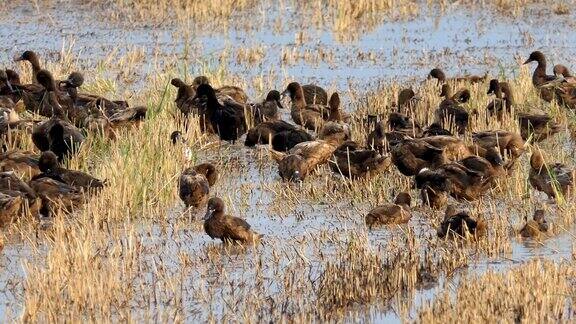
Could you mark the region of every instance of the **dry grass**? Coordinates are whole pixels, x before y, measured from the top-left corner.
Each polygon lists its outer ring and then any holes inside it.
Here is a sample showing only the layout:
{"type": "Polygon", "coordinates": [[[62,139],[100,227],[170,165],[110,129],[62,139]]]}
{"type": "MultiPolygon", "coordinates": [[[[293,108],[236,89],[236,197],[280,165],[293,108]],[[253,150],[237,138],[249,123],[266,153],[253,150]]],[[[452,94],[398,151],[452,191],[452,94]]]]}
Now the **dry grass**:
{"type": "Polygon", "coordinates": [[[490,322],[521,323],[568,322],[573,321],[574,287],[573,279],[575,274],[574,263],[562,263],[558,264],[548,261],[532,261],[504,273],[490,272],[480,276],[476,275],[468,275],[460,278],[459,284],[454,293],[444,292],[429,305],[424,305],[419,309],[418,320],[427,323],[465,322],[490,322]]]}

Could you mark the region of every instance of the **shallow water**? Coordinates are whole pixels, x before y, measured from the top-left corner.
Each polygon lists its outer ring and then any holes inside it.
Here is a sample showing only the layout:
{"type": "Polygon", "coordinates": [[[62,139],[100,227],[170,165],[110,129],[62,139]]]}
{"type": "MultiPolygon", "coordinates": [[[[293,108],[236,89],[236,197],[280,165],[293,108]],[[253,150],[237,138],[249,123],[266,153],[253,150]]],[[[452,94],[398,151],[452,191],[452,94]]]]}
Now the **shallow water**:
{"type": "MultiPolygon", "coordinates": [[[[488,72],[492,75],[503,73],[511,77],[518,69],[518,60],[524,60],[533,49],[548,49],[550,63],[563,62],[570,64],[576,52],[576,34],[564,32],[568,25],[572,28],[574,15],[556,16],[542,8],[521,18],[511,18],[494,14],[487,10],[474,10],[456,6],[441,14],[434,8],[424,8],[418,19],[383,23],[353,41],[343,42],[328,29],[304,28],[307,41],[302,45],[295,44],[295,32],[285,31],[279,33],[270,28],[247,32],[231,28],[227,34],[198,33],[188,38],[166,26],[128,28],[122,25],[101,23],[71,4],[39,11],[21,2],[15,2],[0,19],[0,43],[1,63],[7,67],[13,66],[10,58],[26,49],[35,49],[47,60],[56,61],[64,44],[72,44],[81,68],[90,71],[96,63],[111,52],[126,53],[135,48],[142,48],[146,57],[159,56],[159,64],[192,50],[198,55],[187,60],[193,74],[201,70],[196,63],[198,58],[214,69],[224,48],[233,54],[241,48],[262,47],[266,56],[254,65],[238,64],[233,57],[225,63],[226,69],[247,80],[272,71],[282,77],[321,84],[334,89],[345,90],[352,84],[370,89],[380,82],[422,80],[433,66],[443,67],[449,75],[488,72]],[[307,52],[314,56],[321,49],[332,57],[329,61],[300,59],[289,63],[282,63],[281,52],[292,49],[301,54],[307,52]],[[366,53],[373,53],[370,59],[358,58],[366,53]]],[[[367,232],[359,216],[371,207],[368,202],[358,205],[343,201],[336,202],[328,197],[318,202],[297,206],[287,205],[278,210],[281,200],[272,190],[278,178],[274,163],[259,160],[259,149],[246,149],[237,144],[235,161],[227,162],[232,174],[217,185],[214,192],[226,196],[237,204],[230,212],[243,217],[277,249],[293,254],[291,244],[303,250],[311,265],[310,276],[318,276],[322,266],[316,258],[319,250],[329,256],[337,243],[346,240],[346,232],[367,232]],[[321,232],[333,239],[323,239],[320,247],[312,247],[302,243],[321,232]]],[[[518,239],[513,241],[511,254],[505,257],[480,259],[470,265],[468,272],[481,273],[489,269],[503,270],[532,258],[559,260],[572,258],[573,228],[540,243],[518,239]]],[[[147,224],[142,225],[142,233],[149,237],[150,262],[159,257],[168,265],[178,268],[177,252],[197,254],[216,244],[201,232],[199,221],[194,227],[176,232],[147,224]]],[[[21,311],[22,295],[23,262],[31,257],[24,244],[9,243],[0,254],[0,293],[5,295],[0,306],[0,318],[15,318],[21,311]]],[[[253,252],[222,257],[220,266],[232,278],[240,279],[250,275],[235,267],[237,260],[258,259],[253,252]]],[[[384,245],[400,228],[373,230],[366,235],[374,246],[384,245]]],[[[419,210],[409,225],[419,234],[433,235],[433,229],[425,219],[429,216],[419,210]]],[[[398,314],[390,310],[369,309],[369,319],[375,322],[400,322],[398,314]]],[[[191,293],[186,301],[191,319],[207,319],[207,312],[191,293]]],[[[192,274],[186,280],[186,285],[195,286],[216,281],[214,273],[192,274]]],[[[416,292],[413,301],[413,308],[435,296],[435,287],[416,292]]],[[[140,77],[155,69],[150,61],[143,60],[135,73],[140,77]]],[[[218,299],[211,312],[216,317],[224,313],[226,305],[218,299]]],[[[281,290],[273,283],[265,290],[272,296],[281,290]]],[[[283,80],[277,77],[269,87],[281,88],[283,80]]],[[[139,90],[143,83],[136,82],[127,86],[131,91],[139,90]]],[[[270,258],[271,249],[263,248],[261,258],[270,258]]],[[[176,205],[173,212],[176,219],[182,212],[182,206],[176,205]]],[[[143,281],[151,282],[154,276],[151,269],[143,281]]],[[[269,26],[276,18],[273,14],[262,25],[269,26]]],[[[253,97],[261,96],[253,89],[247,89],[253,97]]],[[[230,287],[221,287],[222,295],[231,291],[230,287]]],[[[297,185],[292,185],[295,192],[303,189],[297,185]]],[[[447,279],[440,277],[439,287],[447,279]]],[[[289,267],[286,261],[279,268],[289,267]]],[[[287,8],[288,16],[294,9],[287,8]]]]}

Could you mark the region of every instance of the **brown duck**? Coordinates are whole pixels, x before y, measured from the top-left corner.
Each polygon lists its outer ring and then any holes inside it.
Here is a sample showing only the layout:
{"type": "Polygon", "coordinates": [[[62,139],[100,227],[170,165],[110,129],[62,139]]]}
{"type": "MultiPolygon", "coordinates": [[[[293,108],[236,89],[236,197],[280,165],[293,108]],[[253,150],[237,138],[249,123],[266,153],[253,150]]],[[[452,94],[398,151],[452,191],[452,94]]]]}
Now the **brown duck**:
{"type": "Polygon", "coordinates": [[[32,79],[33,84],[40,84],[38,79],[36,77],[38,72],[42,69],[41,66],[39,56],[33,51],[28,50],[24,52],[20,56],[16,56],[14,59],[15,62],[22,61],[27,61],[31,64],[33,80],[32,79]]]}
{"type": "Polygon", "coordinates": [[[285,152],[288,151],[298,144],[303,142],[312,141],[313,137],[304,129],[296,129],[292,130],[288,130],[276,133],[273,137],[271,142],[273,150],[281,152],[285,152]]]}
{"type": "Polygon", "coordinates": [[[452,94],[451,87],[447,84],[443,84],[440,96],[445,98],[443,99],[435,113],[436,121],[448,129],[454,128],[459,134],[464,134],[468,126],[470,118],[469,114],[460,104],[467,102],[470,97],[469,91],[465,89],[459,91],[455,94],[452,94]]]}
{"type": "Polygon", "coordinates": [[[47,177],[38,177],[29,182],[30,186],[42,200],[42,207],[41,211],[44,216],[50,216],[55,213],[62,211],[69,213],[72,212],[86,201],[86,197],[83,190],[60,181],[47,177]]]}
{"type": "Polygon", "coordinates": [[[13,196],[0,192],[0,228],[5,226],[11,223],[22,214],[22,210],[24,207],[24,199],[20,196],[13,196]]]}
{"type": "Polygon", "coordinates": [[[279,173],[282,179],[286,181],[303,181],[309,173],[313,171],[317,166],[328,163],[334,152],[340,143],[334,140],[327,141],[325,140],[314,140],[316,141],[303,142],[298,144],[291,149],[288,153],[284,153],[275,151],[270,151],[272,158],[277,161],[278,165],[279,173]]]}
{"type": "Polygon", "coordinates": [[[32,178],[32,180],[43,178],[50,178],[82,190],[86,192],[91,191],[98,191],[104,187],[104,182],[90,175],[80,171],[74,170],[69,170],[61,167],[57,155],[50,151],[44,151],[40,156],[38,164],[41,173],[32,178]]]}
{"type": "Polygon", "coordinates": [[[522,139],[526,140],[530,139],[534,142],[540,142],[558,133],[562,130],[563,126],[555,121],[548,114],[540,114],[518,113],[517,115],[522,139]]]}
{"type": "Polygon", "coordinates": [[[435,191],[440,192],[444,191],[449,194],[457,200],[472,201],[476,200],[486,193],[492,184],[493,178],[484,178],[482,173],[468,169],[461,164],[452,162],[445,164],[435,170],[425,169],[421,170],[415,177],[416,187],[419,189],[429,188],[435,191]]]}
{"type": "Polygon", "coordinates": [[[247,134],[245,140],[245,146],[252,147],[258,144],[269,144],[276,135],[280,133],[296,131],[298,129],[293,125],[281,120],[276,120],[274,121],[267,121],[259,123],[258,125],[250,129],[247,134]]]}
{"type": "Polygon", "coordinates": [[[204,218],[204,228],[206,233],[213,239],[219,239],[225,243],[230,243],[251,244],[256,243],[261,240],[261,235],[251,230],[251,226],[243,219],[225,214],[225,205],[222,199],[217,197],[213,197],[208,201],[207,212],[204,218]]]}
{"type": "Polygon", "coordinates": [[[487,232],[487,223],[481,216],[476,219],[472,218],[467,212],[456,212],[454,206],[449,206],[446,210],[445,218],[437,230],[437,233],[440,238],[452,237],[459,238],[469,238],[467,237],[480,238],[486,236],[487,232]]]}
{"type": "Polygon", "coordinates": [[[361,178],[371,177],[379,173],[387,170],[391,164],[391,159],[387,156],[381,156],[377,151],[368,149],[361,149],[358,143],[350,141],[347,141],[337,148],[334,154],[334,160],[331,160],[329,164],[333,172],[340,175],[354,179],[361,178]]]}
{"type": "Polygon", "coordinates": [[[411,200],[410,194],[406,192],[401,192],[395,199],[394,204],[389,204],[377,207],[370,211],[365,218],[366,225],[371,229],[374,225],[381,225],[404,224],[408,222],[411,218],[410,208],[411,200]]]}
{"type": "Polygon", "coordinates": [[[495,99],[493,100],[487,105],[486,110],[489,117],[496,117],[498,121],[502,122],[504,114],[510,114],[512,110],[512,106],[514,102],[514,100],[510,85],[505,82],[500,82],[496,79],[492,79],[489,84],[488,95],[495,95],[495,99]]]}
{"type": "Polygon", "coordinates": [[[551,102],[555,97],[555,92],[554,87],[547,87],[552,83],[558,82],[558,78],[553,75],[547,75],[546,71],[547,67],[546,59],[543,53],[539,51],[535,51],[530,54],[528,59],[523,64],[528,64],[532,62],[538,62],[537,66],[533,73],[532,80],[533,85],[538,89],[540,93],[540,97],[547,102],[551,102]]]}
{"type": "Polygon", "coordinates": [[[245,105],[232,100],[227,100],[221,103],[218,99],[214,90],[209,84],[202,84],[197,88],[196,99],[204,101],[203,103],[206,107],[206,118],[211,124],[212,128],[219,136],[221,140],[234,142],[246,132],[245,105]]]}
{"type": "Polygon", "coordinates": [[[344,122],[346,123],[350,122],[350,115],[342,111],[340,107],[340,98],[338,93],[334,92],[331,96],[328,103],[328,106],[330,110],[329,114],[328,121],[340,122],[344,122]]]}
{"type": "Polygon", "coordinates": [[[520,134],[510,132],[501,130],[494,131],[490,131],[476,132],[472,134],[473,143],[478,146],[484,149],[489,149],[495,147],[499,148],[501,156],[508,155],[515,159],[521,156],[525,151],[524,147],[525,143],[520,134]]]}
{"type": "Polygon", "coordinates": [[[33,215],[37,215],[39,211],[41,206],[41,202],[36,193],[27,183],[22,180],[13,172],[0,172],[0,192],[13,197],[20,197],[26,200],[26,203],[28,207],[28,211],[33,215]]]}
{"type": "Polygon", "coordinates": [[[38,156],[35,152],[16,150],[0,153],[0,172],[6,172],[13,171],[21,177],[29,179],[41,172],[38,165],[38,156]]]}
{"type": "Polygon", "coordinates": [[[498,150],[495,148],[490,148],[485,152],[484,157],[478,156],[470,156],[459,161],[458,163],[470,170],[475,171],[482,174],[484,178],[490,178],[494,179],[506,176],[508,173],[506,167],[507,167],[501,157],[498,150]]]}
{"type": "Polygon", "coordinates": [[[304,95],[303,89],[298,82],[292,82],[287,87],[283,94],[288,94],[292,102],[291,111],[291,117],[295,123],[310,130],[317,130],[323,125],[324,121],[329,119],[330,107],[317,104],[307,104],[304,95]]]}
{"type": "Polygon", "coordinates": [[[566,66],[559,64],[558,64],[554,66],[553,70],[554,74],[558,77],[562,77],[566,83],[576,83],[576,77],[573,76],[570,71],[566,66]]]}
{"type": "Polygon", "coordinates": [[[540,209],[535,211],[532,220],[528,220],[523,228],[518,233],[523,237],[528,237],[535,238],[539,237],[541,233],[548,232],[549,226],[545,218],[545,211],[540,209]]]}
{"type": "Polygon", "coordinates": [[[401,133],[407,136],[415,138],[417,137],[421,137],[422,131],[419,125],[409,117],[401,113],[395,112],[391,112],[388,118],[388,125],[393,131],[401,133]]]}
{"type": "MultiPolygon", "coordinates": [[[[247,104],[248,100],[248,97],[244,90],[236,86],[232,86],[226,85],[216,89],[214,89],[217,97],[221,100],[231,99],[236,102],[243,105],[247,104]]],[[[209,79],[205,76],[197,76],[193,81],[192,86],[195,90],[201,85],[211,85],[209,79]]]]}
{"type": "Polygon", "coordinates": [[[281,97],[279,92],[275,90],[271,90],[267,95],[263,102],[251,105],[252,112],[255,126],[259,124],[266,121],[273,121],[279,119],[279,114],[278,109],[283,109],[283,106],[281,102],[281,97]]]}
{"type": "Polygon", "coordinates": [[[576,174],[576,170],[572,169],[561,163],[547,164],[545,163],[544,158],[539,148],[534,148],[530,161],[531,169],[529,173],[529,181],[534,189],[546,193],[549,198],[567,197],[572,193],[576,174]]]}
{"type": "Polygon", "coordinates": [[[176,105],[180,112],[186,116],[199,113],[199,108],[193,100],[196,94],[195,88],[192,86],[187,84],[179,78],[174,78],[171,80],[171,84],[178,89],[177,94],[175,101],[176,105]]]}
{"type": "Polygon", "coordinates": [[[179,180],[179,195],[181,199],[185,204],[187,208],[193,207],[194,208],[198,208],[204,206],[208,200],[210,187],[214,185],[217,179],[218,175],[216,168],[212,164],[204,163],[186,169],[181,173],[179,180]]]}

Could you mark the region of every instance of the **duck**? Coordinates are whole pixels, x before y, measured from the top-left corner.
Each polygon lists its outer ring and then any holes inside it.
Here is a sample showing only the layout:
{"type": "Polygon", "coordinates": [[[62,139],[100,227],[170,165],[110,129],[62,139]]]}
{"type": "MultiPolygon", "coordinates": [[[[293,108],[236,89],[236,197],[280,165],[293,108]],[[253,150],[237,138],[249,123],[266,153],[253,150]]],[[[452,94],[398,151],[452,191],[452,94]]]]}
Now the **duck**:
{"type": "Polygon", "coordinates": [[[337,138],[328,138],[328,140],[317,139],[313,141],[303,142],[296,145],[286,153],[270,150],[271,157],[278,163],[279,174],[282,180],[296,182],[304,181],[308,174],[315,170],[317,166],[328,163],[334,152],[341,143],[337,138]]]}
{"type": "Polygon", "coordinates": [[[422,131],[419,125],[409,117],[401,113],[393,112],[389,114],[388,120],[388,124],[391,129],[396,132],[402,133],[414,138],[422,136],[422,131]]]}
{"type": "Polygon", "coordinates": [[[515,133],[502,130],[497,130],[493,131],[488,131],[476,132],[472,134],[473,143],[480,148],[487,149],[495,147],[499,148],[501,156],[508,154],[513,160],[519,158],[525,151],[524,147],[525,143],[520,134],[515,133]]]}
{"type": "Polygon", "coordinates": [[[35,177],[29,183],[30,187],[37,193],[42,202],[41,212],[45,217],[49,217],[61,211],[68,213],[72,212],[86,202],[86,197],[83,190],[79,188],[54,179],[49,177],[35,177]]]}
{"type": "Polygon", "coordinates": [[[241,136],[246,133],[247,126],[244,112],[245,106],[232,100],[227,100],[221,104],[216,96],[214,89],[208,84],[200,84],[197,89],[196,98],[202,98],[205,102],[207,108],[206,113],[207,118],[210,122],[214,131],[218,134],[221,140],[234,142],[241,136]]]}
{"type": "Polygon", "coordinates": [[[268,92],[268,93],[264,101],[260,103],[251,105],[254,122],[255,126],[263,122],[268,121],[279,120],[279,114],[278,109],[283,109],[283,106],[281,102],[281,98],[280,93],[276,90],[272,90],[268,92]]]}
{"type": "Polygon", "coordinates": [[[308,84],[302,86],[306,103],[314,105],[328,105],[328,95],[325,89],[317,85],[312,84],[308,84]]]}
{"type": "Polygon", "coordinates": [[[413,89],[409,88],[401,90],[398,94],[398,98],[396,104],[395,110],[400,113],[404,114],[408,113],[412,114],[414,112],[413,110],[420,98],[421,97],[417,96],[413,89]]]}
{"type": "Polygon", "coordinates": [[[488,77],[487,73],[482,76],[472,75],[468,75],[447,79],[445,74],[442,70],[438,68],[433,68],[430,72],[428,76],[428,80],[433,78],[437,80],[438,84],[442,84],[448,82],[467,82],[472,84],[486,81],[487,77],[488,77]]]}
{"type": "MultiPolygon", "coordinates": [[[[214,89],[216,96],[222,100],[229,100],[231,99],[239,104],[244,105],[248,103],[248,97],[244,90],[239,87],[235,86],[224,85],[220,88],[214,89]]],[[[205,76],[198,76],[194,78],[192,83],[192,87],[196,89],[196,92],[199,86],[204,85],[211,85],[210,80],[205,76]]]]}
{"type": "Polygon", "coordinates": [[[80,110],[80,114],[84,110],[93,106],[104,115],[109,117],[120,111],[130,108],[128,102],[121,100],[116,100],[112,101],[101,96],[84,93],[79,93],[78,88],[82,86],[84,82],[84,77],[82,73],[75,71],[70,74],[67,79],[59,82],[59,90],[67,93],[72,102],[75,109],[80,110]]]}
{"type": "Polygon", "coordinates": [[[58,157],[59,161],[61,161],[65,158],[76,153],[79,149],[85,139],[84,135],[75,126],[61,118],[57,115],[35,126],[32,132],[32,140],[36,147],[41,151],[53,151],[58,157]]]}
{"type": "Polygon", "coordinates": [[[420,195],[423,205],[431,208],[436,210],[441,209],[447,204],[448,198],[448,193],[444,190],[440,190],[432,188],[429,184],[425,183],[420,190],[420,195]]]}
{"type": "Polygon", "coordinates": [[[468,126],[470,118],[469,113],[459,105],[468,101],[470,97],[469,91],[465,89],[459,91],[455,94],[452,94],[451,87],[447,84],[443,84],[440,96],[445,98],[443,99],[435,113],[436,121],[442,125],[446,124],[453,127],[448,127],[448,129],[455,128],[459,135],[464,134],[468,126]]]}
{"type": "Polygon", "coordinates": [[[14,59],[15,62],[23,61],[27,61],[31,64],[33,80],[32,81],[33,84],[40,84],[40,83],[36,76],[38,72],[42,70],[39,57],[37,53],[33,51],[29,50],[23,52],[20,56],[16,56],[14,59]]]}
{"type": "Polygon", "coordinates": [[[209,197],[210,187],[214,186],[218,177],[218,173],[216,167],[209,163],[202,163],[184,170],[180,176],[179,181],[179,196],[187,208],[198,208],[206,205],[209,197]]]}
{"type": "Polygon", "coordinates": [[[9,172],[0,172],[0,192],[7,195],[14,197],[20,197],[24,199],[28,208],[28,212],[33,216],[38,214],[41,207],[41,202],[36,192],[25,182],[17,176],[15,172],[11,171],[9,172]]]}
{"type": "Polygon", "coordinates": [[[256,126],[250,129],[247,133],[245,140],[245,146],[252,147],[258,144],[269,144],[276,135],[283,132],[289,132],[297,130],[295,126],[289,123],[282,120],[276,120],[272,121],[265,121],[260,123],[256,126]]]}
{"type": "Polygon", "coordinates": [[[185,116],[192,114],[198,114],[199,108],[193,100],[196,95],[196,92],[194,87],[185,83],[184,81],[179,78],[174,78],[171,80],[171,84],[178,89],[177,94],[175,101],[176,106],[179,111],[185,116]]]}
{"type": "Polygon", "coordinates": [[[277,133],[272,137],[272,141],[271,143],[273,150],[281,152],[286,152],[288,151],[298,144],[303,142],[312,141],[313,137],[304,129],[298,129],[282,131],[277,133]]]}
{"type": "Polygon", "coordinates": [[[526,141],[530,139],[534,142],[541,142],[550,137],[558,133],[562,130],[563,126],[555,121],[548,115],[544,113],[537,114],[523,113],[518,113],[517,116],[520,128],[520,132],[522,139],[526,141]]]}
{"type": "Polygon", "coordinates": [[[391,150],[391,161],[404,176],[413,176],[418,174],[423,168],[436,167],[441,165],[446,162],[443,149],[437,147],[419,139],[407,139],[395,146],[391,150]]]}
{"type": "Polygon", "coordinates": [[[351,141],[345,142],[336,149],[334,153],[334,160],[331,160],[329,164],[333,173],[354,179],[363,178],[369,178],[379,173],[387,170],[391,164],[391,160],[389,156],[381,156],[377,151],[369,149],[361,149],[358,143],[351,141]]]}
{"type": "Polygon", "coordinates": [[[13,196],[0,192],[0,228],[2,228],[13,222],[17,218],[21,215],[21,212],[24,206],[24,199],[20,196],[13,196]]]}
{"type": "Polygon", "coordinates": [[[511,89],[509,84],[504,82],[500,82],[496,79],[492,79],[489,84],[488,95],[495,95],[495,99],[493,100],[487,105],[486,110],[488,117],[496,116],[498,121],[502,122],[504,114],[510,114],[512,109],[513,97],[511,89]],[[505,97],[503,96],[504,91],[506,92],[505,97]]]}
{"type": "Polygon", "coordinates": [[[21,177],[28,179],[30,179],[41,172],[39,168],[38,161],[38,155],[35,153],[30,151],[16,150],[12,150],[6,152],[0,153],[0,172],[8,172],[13,171],[21,177]]]}
{"type": "Polygon", "coordinates": [[[38,166],[41,172],[41,173],[33,177],[32,180],[43,178],[50,178],[86,192],[96,192],[104,188],[105,182],[98,179],[84,172],[75,170],[69,170],[60,166],[58,157],[53,151],[45,151],[42,152],[38,161],[38,166]]]}
{"type": "Polygon", "coordinates": [[[224,243],[254,244],[260,241],[262,236],[252,230],[250,225],[243,219],[226,214],[224,201],[220,198],[216,197],[212,197],[208,202],[207,211],[204,220],[204,229],[207,235],[214,239],[219,239],[224,243]]]}
{"type": "Polygon", "coordinates": [[[405,192],[402,192],[397,195],[393,204],[389,204],[377,207],[373,209],[366,215],[365,220],[366,224],[370,229],[376,225],[406,224],[411,218],[410,206],[411,204],[411,197],[409,193],[405,192]]]}
{"type": "Polygon", "coordinates": [[[349,126],[346,124],[334,122],[326,122],[320,130],[319,130],[317,138],[321,140],[328,141],[337,146],[350,139],[351,135],[349,126]]]}
{"type": "Polygon", "coordinates": [[[328,120],[328,121],[350,123],[350,115],[342,111],[340,107],[340,98],[338,93],[334,92],[331,96],[328,103],[328,106],[330,109],[328,120]]]}
{"type": "Polygon", "coordinates": [[[553,75],[547,75],[546,71],[547,67],[546,59],[543,53],[539,51],[535,51],[530,54],[528,59],[523,63],[524,65],[528,64],[532,62],[537,62],[537,66],[533,73],[532,80],[533,85],[539,90],[540,97],[547,102],[551,102],[555,97],[555,93],[554,89],[546,86],[552,83],[558,82],[558,78],[553,75]]]}
{"type": "Polygon", "coordinates": [[[371,149],[377,150],[381,154],[385,151],[387,147],[386,138],[386,124],[382,121],[374,123],[374,129],[367,135],[366,140],[366,146],[371,149]]]}
{"type": "Polygon", "coordinates": [[[439,135],[446,136],[453,136],[453,134],[449,131],[443,128],[441,124],[438,122],[434,122],[425,128],[422,134],[422,137],[439,136],[439,135]]]}
{"type": "Polygon", "coordinates": [[[475,171],[481,174],[485,178],[497,179],[498,178],[505,177],[508,173],[505,164],[501,157],[497,148],[490,148],[484,153],[485,157],[475,155],[467,157],[457,162],[470,170],[475,171]]]}
{"type": "Polygon", "coordinates": [[[553,72],[556,77],[562,77],[566,83],[576,83],[576,77],[573,76],[570,71],[566,66],[561,64],[558,64],[553,67],[553,72]]]}
{"type": "Polygon", "coordinates": [[[62,109],[63,114],[67,114],[72,102],[67,95],[64,99],[61,97],[56,85],[54,78],[50,72],[46,70],[41,70],[34,76],[38,83],[39,84],[23,85],[12,85],[21,95],[27,111],[51,118],[54,112],[54,102],[57,102],[62,109]],[[55,97],[53,99],[49,98],[51,96],[55,97]]]}
{"type": "Polygon", "coordinates": [[[113,130],[114,129],[118,129],[124,127],[130,126],[139,127],[141,123],[145,121],[147,113],[147,107],[143,106],[139,106],[135,107],[131,107],[120,110],[108,117],[108,120],[113,130]]]}
{"type": "Polygon", "coordinates": [[[491,185],[493,180],[492,178],[484,178],[482,173],[472,170],[456,162],[443,164],[443,165],[433,170],[426,168],[422,169],[415,177],[416,186],[418,189],[429,188],[435,191],[443,191],[449,194],[454,198],[461,201],[474,201],[484,195],[491,185]]]}
{"type": "Polygon", "coordinates": [[[438,237],[443,238],[449,237],[464,238],[472,237],[477,239],[487,235],[487,223],[481,216],[475,219],[470,216],[468,212],[463,211],[457,212],[456,211],[454,206],[448,206],[446,210],[445,217],[443,221],[437,229],[437,233],[438,237]]]}
{"type": "Polygon", "coordinates": [[[304,91],[300,84],[296,82],[291,82],[283,93],[283,95],[288,94],[292,102],[291,117],[296,124],[304,127],[310,130],[317,130],[323,125],[324,121],[329,119],[330,108],[329,107],[317,104],[307,104],[304,95],[304,91]]]}
{"type": "Polygon", "coordinates": [[[541,209],[537,209],[533,215],[533,219],[527,220],[525,225],[518,233],[523,237],[528,238],[528,237],[532,238],[536,238],[540,236],[540,234],[547,232],[549,230],[549,226],[545,218],[545,211],[541,209]]]}
{"type": "Polygon", "coordinates": [[[530,170],[528,179],[533,188],[546,194],[550,198],[560,198],[559,196],[564,198],[568,196],[572,193],[576,174],[576,170],[572,169],[561,163],[547,164],[545,162],[541,150],[537,147],[533,149],[530,161],[531,170],[530,170]]]}

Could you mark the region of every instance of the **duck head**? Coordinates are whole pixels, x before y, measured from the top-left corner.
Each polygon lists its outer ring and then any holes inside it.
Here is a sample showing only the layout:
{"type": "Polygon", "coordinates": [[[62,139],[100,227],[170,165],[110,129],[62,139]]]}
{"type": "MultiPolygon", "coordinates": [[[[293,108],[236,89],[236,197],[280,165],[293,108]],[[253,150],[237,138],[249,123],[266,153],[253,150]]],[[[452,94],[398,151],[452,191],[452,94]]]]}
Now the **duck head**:
{"type": "Polygon", "coordinates": [[[179,88],[181,87],[186,86],[185,82],[183,81],[179,78],[173,78],[171,81],[171,83],[174,87],[179,88]]]}
{"type": "Polygon", "coordinates": [[[218,103],[215,90],[214,89],[211,85],[207,84],[202,84],[198,86],[194,100],[198,101],[201,103],[218,103]]]}
{"type": "Polygon", "coordinates": [[[504,162],[500,154],[499,149],[495,148],[496,147],[492,147],[487,150],[485,155],[485,159],[490,162],[492,166],[503,166],[504,162]]]}
{"type": "Polygon", "coordinates": [[[329,100],[328,105],[332,111],[335,111],[339,109],[340,105],[340,98],[338,93],[336,92],[334,92],[331,96],[329,100]]]}
{"type": "Polygon", "coordinates": [[[14,59],[15,62],[22,61],[27,61],[31,63],[31,64],[35,66],[39,66],[40,65],[38,55],[33,51],[28,50],[24,52],[23,51],[22,55],[18,56],[17,55],[14,59]]]}
{"type": "Polygon", "coordinates": [[[527,64],[533,62],[538,62],[539,64],[547,62],[543,53],[539,51],[535,51],[531,53],[529,57],[523,64],[527,64]]]}
{"type": "Polygon", "coordinates": [[[558,64],[554,66],[553,71],[556,76],[562,76],[566,78],[571,77],[573,77],[572,76],[569,70],[566,66],[559,64],[558,64]]]}
{"type": "Polygon", "coordinates": [[[267,102],[275,102],[278,107],[282,109],[284,108],[281,102],[281,94],[276,90],[272,90],[268,92],[268,93],[265,100],[267,102]]]}
{"type": "Polygon", "coordinates": [[[444,73],[441,69],[437,68],[435,68],[431,70],[428,76],[428,79],[430,79],[434,78],[438,80],[438,83],[442,83],[446,81],[446,77],[444,73]]]}
{"type": "Polygon", "coordinates": [[[281,96],[283,97],[287,95],[289,96],[292,101],[293,101],[300,97],[304,98],[303,90],[302,89],[301,85],[297,82],[291,82],[282,93],[281,96]]]}
{"type": "Polygon", "coordinates": [[[396,205],[408,207],[409,208],[411,204],[411,195],[407,192],[400,192],[396,197],[394,202],[396,205]]]}
{"type": "Polygon", "coordinates": [[[221,198],[217,197],[212,197],[208,202],[207,207],[207,211],[203,219],[206,220],[210,219],[212,217],[217,213],[219,213],[224,212],[225,208],[225,204],[223,200],[221,198]]]}
{"type": "Polygon", "coordinates": [[[192,83],[193,88],[194,87],[197,87],[201,85],[209,85],[210,83],[208,77],[201,75],[203,76],[199,76],[195,77],[192,83]]]}
{"type": "Polygon", "coordinates": [[[170,138],[173,145],[175,145],[179,142],[184,142],[184,140],[181,132],[179,131],[175,131],[171,133],[170,138]]]}
{"type": "Polygon", "coordinates": [[[11,84],[21,84],[20,78],[19,74],[15,71],[10,69],[6,69],[5,72],[7,75],[8,79],[11,84]]]}
{"type": "Polygon", "coordinates": [[[400,91],[398,95],[398,99],[397,104],[398,108],[400,108],[404,106],[409,104],[414,101],[420,100],[420,98],[416,96],[415,92],[410,88],[408,88],[400,91]]]}
{"type": "Polygon", "coordinates": [[[57,155],[51,151],[46,151],[41,153],[38,163],[39,168],[41,172],[49,172],[49,171],[57,169],[59,167],[59,163],[57,155]]]}
{"type": "Polygon", "coordinates": [[[60,85],[65,87],[66,88],[78,88],[82,86],[84,82],[84,78],[81,72],[72,72],[68,77],[66,80],[60,81],[60,85]]]}
{"type": "Polygon", "coordinates": [[[500,92],[500,84],[498,80],[496,79],[491,79],[489,83],[489,88],[487,92],[487,95],[494,95],[500,92]]]}

